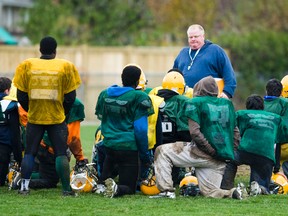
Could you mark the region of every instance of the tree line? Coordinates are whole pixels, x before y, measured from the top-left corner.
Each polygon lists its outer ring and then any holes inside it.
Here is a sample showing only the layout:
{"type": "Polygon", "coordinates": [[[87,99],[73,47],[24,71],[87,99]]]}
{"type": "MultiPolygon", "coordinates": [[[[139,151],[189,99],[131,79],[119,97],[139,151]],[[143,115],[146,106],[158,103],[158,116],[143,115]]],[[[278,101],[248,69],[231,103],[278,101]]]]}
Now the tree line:
{"type": "Polygon", "coordinates": [[[288,0],[280,0],[274,1],[266,0],[156,0],[65,0],[37,0],[34,5],[29,11],[29,19],[23,19],[23,25],[26,34],[35,45],[43,35],[55,35],[60,45],[80,45],[85,44],[93,46],[187,46],[187,37],[186,33],[188,26],[194,23],[200,24],[205,28],[206,38],[228,50],[234,68],[236,72],[238,85],[235,96],[235,100],[242,104],[246,97],[252,93],[265,94],[265,84],[271,77],[280,79],[288,73],[288,62],[286,58],[288,54],[288,39],[287,35],[288,27],[288,0]]]}

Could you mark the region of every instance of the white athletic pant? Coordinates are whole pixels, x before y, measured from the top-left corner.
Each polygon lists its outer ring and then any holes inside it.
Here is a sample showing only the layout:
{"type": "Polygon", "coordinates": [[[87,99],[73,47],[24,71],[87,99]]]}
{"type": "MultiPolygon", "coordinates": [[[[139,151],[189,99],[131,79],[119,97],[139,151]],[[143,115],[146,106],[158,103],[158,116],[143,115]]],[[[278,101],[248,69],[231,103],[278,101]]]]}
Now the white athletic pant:
{"type": "Polygon", "coordinates": [[[156,183],[158,188],[161,192],[168,191],[174,191],[172,178],[171,174],[173,166],[180,167],[194,167],[200,190],[201,194],[207,197],[220,198],[228,197],[232,197],[232,194],[235,188],[228,190],[224,190],[220,189],[220,187],[226,163],[224,162],[213,159],[212,157],[199,150],[194,143],[186,142],[178,142],[174,143],[165,144],[158,146],[155,152],[154,161],[155,170],[156,178],[156,183]]]}

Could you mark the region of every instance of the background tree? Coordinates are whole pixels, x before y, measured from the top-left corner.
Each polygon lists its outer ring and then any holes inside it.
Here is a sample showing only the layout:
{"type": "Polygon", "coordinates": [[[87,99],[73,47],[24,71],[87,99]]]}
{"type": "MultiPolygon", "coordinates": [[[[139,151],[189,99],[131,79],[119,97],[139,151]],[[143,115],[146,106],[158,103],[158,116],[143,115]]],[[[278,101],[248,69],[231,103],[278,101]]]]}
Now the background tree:
{"type": "Polygon", "coordinates": [[[99,0],[95,1],[91,0],[60,0],[56,1],[44,0],[38,0],[30,11],[30,20],[25,24],[26,34],[35,44],[43,35],[52,34],[59,38],[59,44],[68,45],[83,44],[111,46],[116,45],[127,45],[131,44],[138,45],[142,45],[153,44],[159,36],[155,30],[156,25],[148,7],[146,1],[124,0],[99,0]]]}
{"type": "Polygon", "coordinates": [[[187,27],[193,23],[198,23],[204,26],[207,30],[211,28],[215,19],[217,14],[214,13],[217,5],[215,1],[207,0],[161,0],[155,1],[151,0],[147,0],[148,4],[152,11],[155,19],[165,37],[162,37],[162,44],[167,45],[172,45],[187,44],[187,34],[186,36],[187,27]]]}
{"type": "Polygon", "coordinates": [[[288,0],[282,0],[275,1],[267,0],[156,0],[52,0],[36,0],[34,6],[30,11],[30,19],[25,25],[27,35],[35,44],[44,35],[54,35],[61,45],[76,45],[85,44],[99,46],[123,46],[127,45],[142,46],[182,46],[187,45],[187,38],[186,31],[189,24],[198,23],[204,26],[207,39],[219,44],[228,51],[236,72],[238,85],[235,96],[235,100],[242,104],[249,94],[254,93],[265,94],[265,84],[271,77],[280,79],[288,72],[288,62],[285,58],[288,54],[288,39],[287,35],[288,27],[288,0]]]}
{"type": "Polygon", "coordinates": [[[55,24],[57,21],[59,13],[58,7],[54,7],[55,4],[51,1],[43,0],[37,0],[39,1],[35,1],[34,6],[29,11],[29,19],[27,23],[23,23],[25,31],[25,33],[29,38],[32,42],[37,43],[39,42],[39,38],[41,38],[45,35],[47,35],[55,33],[55,24]]]}

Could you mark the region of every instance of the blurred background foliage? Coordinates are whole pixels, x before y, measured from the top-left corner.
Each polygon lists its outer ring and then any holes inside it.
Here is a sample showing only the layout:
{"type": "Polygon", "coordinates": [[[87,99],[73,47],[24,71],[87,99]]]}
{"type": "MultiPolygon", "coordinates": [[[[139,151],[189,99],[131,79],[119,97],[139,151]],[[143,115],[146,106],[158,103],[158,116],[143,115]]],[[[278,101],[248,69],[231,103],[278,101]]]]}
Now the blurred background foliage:
{"type": "Polygon", "coordinates": [[[288,62],[286,58],[288,54],[288,0],[240,0],[131,0],[37,0],[34,7],[30,9],[30,18],[28,22],[23,23],[26,35],[35,43],[44,35],[55,35],[60,45],[80,45],[85,44],[93,46],[187,46],[187,37],[186,33],[188,26],[194,23],[200,24],[205,28],[206,38],[224,47],[229,53],[237,78],[236,102],[242,103],[250,93],[265,95],[265,84],[271,78],[281,79],[288,71],[288,62]]]}

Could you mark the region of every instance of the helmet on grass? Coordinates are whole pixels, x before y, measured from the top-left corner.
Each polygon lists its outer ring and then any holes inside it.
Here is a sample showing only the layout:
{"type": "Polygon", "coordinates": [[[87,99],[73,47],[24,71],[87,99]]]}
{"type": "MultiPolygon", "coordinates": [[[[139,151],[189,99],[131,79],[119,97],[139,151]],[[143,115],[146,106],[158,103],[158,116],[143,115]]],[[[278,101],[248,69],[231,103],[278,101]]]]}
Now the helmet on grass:
{"type": "Polygon", "coordinates": [[[78,192],[92,192],[96,189],[97,185],[97,173],[92,163],[82,166],[84,167],[77,170],[73,169],[70,175],[70,185],[73,191],[78,192]]]}
{"type": "Polygon", "coordinates": [[[195,196],[199,195],[200,191],[198,184],[198,181],[196,177],[194,176],[185,176],[181,181],[179,186],[180,192],[179,190],[180,195],[185,196],[195,196]]]}
{"type": "Polygon", "coordinates": [[[153,176],[149,179],[145,180],[141,182],[140,189],[143,194],[148,195],[155,195],[160,193],[160,190],[157,188],[156,183],[156,178],[157,177],[153,176]]]}
{"type": "Polygon", "coordinates": [[[157,187],[156,184],[156,180],[154,168],[155,167],[151,166],[148,171],[148,175],[147,179],[143,180],[140,185],[140,189],[143,194],[148,195],[155,195],[160,193],[160,191],[157,187]]]}
{"type": "Polygon", "coordinates": [[[273,172],[271,179],[270,185],[269,187],[270,193],[275,194],[287,194],[288,192],[288,183],[287,178],[283,173],[279,172],[275,174],[273,172]]]}

